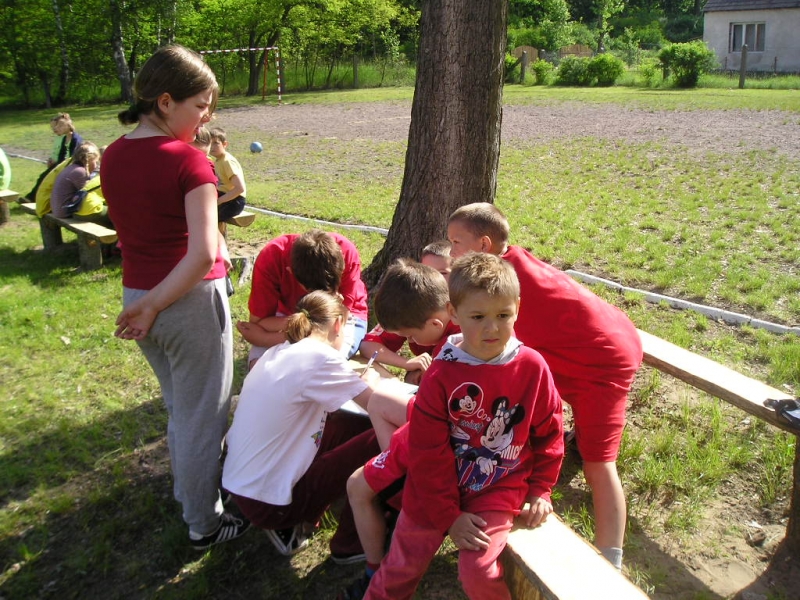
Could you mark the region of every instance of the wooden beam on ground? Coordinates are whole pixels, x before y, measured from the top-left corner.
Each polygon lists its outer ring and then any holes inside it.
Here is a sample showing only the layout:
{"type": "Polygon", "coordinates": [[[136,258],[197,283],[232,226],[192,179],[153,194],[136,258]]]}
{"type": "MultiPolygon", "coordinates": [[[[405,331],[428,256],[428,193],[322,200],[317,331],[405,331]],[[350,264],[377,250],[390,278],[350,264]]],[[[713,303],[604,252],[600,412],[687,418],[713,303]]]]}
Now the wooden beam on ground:
{"type": "Polygon", "coordinates": [[[763,405],[766,399],[792,399],[789,395],[704,357],[643,331],[639,330],[644,352],[644,363],[673,376],[709,394],[726,401],[757,417],[761,418],[772,425],[795,435],[795,454],[789,518],[786,533],[786,541],[795,552],[800,553],[800,431],[778,417],[774,410],[763,405]]]}
{"type": "Polygon", "coordinates": [[[702,356],[643,331],[639,330],[644,352],[644,363],[688,383],[694,387],[732,404],[753,415],[758,417],[779,428],[794,434],[800,433],[778,417],[774,410],[763,405],[766,399],[791,399],[790,395],[744,375],[702,356]]]}
{"type": "Polygon", "coordinates": [[[577,534],[553,513],[541,526],[533,529],[517,528],[510,533],[502,558],[505,569],[505,577],[510,589],[512,598],[520,600],[646,600],[648,596],[605,559],[596,548],[577,534]]]}

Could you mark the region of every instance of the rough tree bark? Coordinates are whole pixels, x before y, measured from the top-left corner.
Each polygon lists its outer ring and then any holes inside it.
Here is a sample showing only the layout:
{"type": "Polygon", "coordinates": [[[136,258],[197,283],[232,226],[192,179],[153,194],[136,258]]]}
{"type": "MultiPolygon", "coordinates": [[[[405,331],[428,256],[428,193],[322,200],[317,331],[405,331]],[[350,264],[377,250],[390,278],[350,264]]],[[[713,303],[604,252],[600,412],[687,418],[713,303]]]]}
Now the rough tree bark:
{"type": "Polygon", "coordinates": [[[495,197],[502,111],[502,86],[506,40],[507,1],[503,0],[422,0],[420,44],[403,183],[399,199],[385,245],[362,275],[368,287],[373,288],[388,265],[398,256],[417,257],[426,244],[445,237],[447,217],[459,206],[478,201],[493,202],[495,197]]]}

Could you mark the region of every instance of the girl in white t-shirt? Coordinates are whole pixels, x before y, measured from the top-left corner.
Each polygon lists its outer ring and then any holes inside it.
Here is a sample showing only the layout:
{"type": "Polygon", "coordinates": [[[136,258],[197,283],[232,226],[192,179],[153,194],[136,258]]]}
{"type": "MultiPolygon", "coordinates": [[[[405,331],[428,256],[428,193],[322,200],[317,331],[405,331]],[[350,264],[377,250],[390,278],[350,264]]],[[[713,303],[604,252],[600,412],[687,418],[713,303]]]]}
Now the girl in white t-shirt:
{"type": "MultiPolygon", "coordinates": [[[[281,554],[290,555],[302,550],[308,543],[303,531],[305,523],[315,524],[333,501],[345,494],[346,481],[351,473],[380,451],[368,418],[337,410],[350,399],[365,408],[372,391],[370,382],[380,379],[375,371],[360,376],[349,366],[340,352],[348,311],[339,298],[327,292],[313,291],[297,303],[298,312],[290,316],[286,328],[287,342],[269,349],[258,361],[245,379],[231,427],[227,435],[228,451],[223,470],[223,487],[230,492],[240,510],[255,525],[264,529],[281,554]]],[[[330,545],[334,556],[359,554],[360,545],[352,520],[345,518],[330,545]]]]}

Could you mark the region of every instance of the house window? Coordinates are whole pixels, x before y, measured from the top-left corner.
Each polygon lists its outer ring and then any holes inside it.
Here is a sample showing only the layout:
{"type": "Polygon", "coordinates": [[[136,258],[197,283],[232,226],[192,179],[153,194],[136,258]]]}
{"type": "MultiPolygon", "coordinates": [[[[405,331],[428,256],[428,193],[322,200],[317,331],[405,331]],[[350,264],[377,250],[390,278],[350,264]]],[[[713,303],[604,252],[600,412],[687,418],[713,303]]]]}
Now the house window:
{"type": "Polygon", "coordinates": [[[730,52],[742,52],[742,46],[746,44],[749,51],[754,51],[763,52],[765,47],[765,23],[730,23],[730,52]]]}

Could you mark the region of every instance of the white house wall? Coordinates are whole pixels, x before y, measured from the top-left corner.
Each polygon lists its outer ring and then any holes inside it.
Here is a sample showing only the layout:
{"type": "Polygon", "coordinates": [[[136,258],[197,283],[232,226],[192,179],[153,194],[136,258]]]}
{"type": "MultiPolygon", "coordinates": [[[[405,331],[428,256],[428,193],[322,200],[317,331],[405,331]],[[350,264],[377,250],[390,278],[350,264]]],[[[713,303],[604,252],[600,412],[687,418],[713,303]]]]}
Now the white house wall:
{"type": "Polygon", "coordinates": [[[728,52],[730,23],[765,23],[766,32],[764,52],[758,52],[748,49],[747,60],[747,71],[758,71],[800,72],[800,9],[778,9],[776,10],[706,12],[704,19],[704,32],[703,39],[716,54],[721,68],[729,70],[739,70],[741,65],[741,52],[732,53],[728,52]]]}

